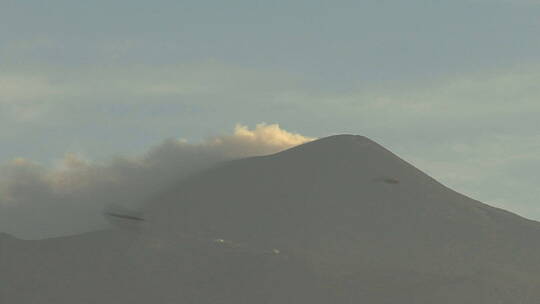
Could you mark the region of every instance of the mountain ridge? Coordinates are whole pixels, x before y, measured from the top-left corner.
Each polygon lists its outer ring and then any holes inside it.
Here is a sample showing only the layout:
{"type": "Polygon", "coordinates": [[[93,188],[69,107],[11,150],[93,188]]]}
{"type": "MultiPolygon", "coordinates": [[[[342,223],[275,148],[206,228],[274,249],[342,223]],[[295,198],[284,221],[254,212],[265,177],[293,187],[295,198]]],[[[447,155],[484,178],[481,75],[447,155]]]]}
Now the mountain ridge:
{"type": "Polygon", "coordinates": [[[471,199],[443,185],[385,148],[366,137],[353,135],[336,135],[307,143],[275,154],[229,161],[194,175],[158,196],[141,211],[144,221],[137,221],[135,229],[120,228],[77,236],[40,241],[10,241],[10,246],[2,249],[0,282],[6,282],[10,275],[16,278],[0,287],[11,303],[28,303],[38,295],[18,292],[17,284],[31,284],[61,303],[128,303],[168,302],[201,303],[355,303],[468,303],[472,304],[515,303],[521,298],[525,304],[540,303],[540,292],[533,287],[540,284],[540,223],[471,199]],[[45,277],[39,269],[45,269],[52,274],[45,277]],[[61,287],[51,286],[51,279],[61,287]],[[106,294],[110,297],[100,298],[99,293],[106,294]],[[71,286],[68,292],[60,286],[71,286]]]}

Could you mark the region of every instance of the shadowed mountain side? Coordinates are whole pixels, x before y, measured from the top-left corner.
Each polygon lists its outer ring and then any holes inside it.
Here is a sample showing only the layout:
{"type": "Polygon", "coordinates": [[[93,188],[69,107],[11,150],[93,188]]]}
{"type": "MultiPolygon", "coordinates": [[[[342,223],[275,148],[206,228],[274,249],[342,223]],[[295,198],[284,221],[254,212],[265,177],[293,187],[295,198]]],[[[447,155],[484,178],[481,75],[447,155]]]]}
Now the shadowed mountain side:
{"type": "MultiPolygon", "coordinates": [[[[147,205],[133,227],[125,225],[115,230],[42,241],[21,241],[5,236],[0,239],[1,291],[8,303],[41,303],[44,296],[56,303],[400,303],[468,303],[472,304],[515,303],[540,304],[540,256],[540,224],[471,199],[447,188],[374,142],[362,136],[340,135],[321,139],[272,155],[227,162],[188,179],[147,205]]],[[[126,220],[130,217],[121,215],[114,218],[126,220]]]]}
{"type": "Polygon", "coordinates": [[[153,246],[143,239],[135,240],[133,235],[124,232],[100,231],[77,236],[39,241],[25,241],[3,238],[0,244],[2,250],[0,296],[1,303],[54,303],[58,304],[79,303],[143,304],[152,303],[314,303],[328,303],[332,299],[323,282],[309,271],[300,261],[272,254],[256,252],[219,243],[188,239],[180,239],[181,246],[173,251],[153,246]],[[139,246],[145,244],[144,249],[139,246]]]}
{"type": "MultiPolygon", "coordinates": [[[[149,221],[148,230],[157,229],[154,233],[164,236],[171,231],[232,240],[260,248],[277,248],[313,258],[317,267],[324,267],[327,263],[340,268],[339,273],[354,271],[353,265],[371,267],[378,264],[382,267],[397,266],[419,270],[468,273],[488,262],[507,263],[510,257],[518,265],[528,255],[535,259],[535,254],[540,252],[540,246],[534,240],[540,233],[539,224],[470,199],[447,188],[377,144],[364,137],[341,135],[319,140],[273,155],[233,161],[198,175],[163,196],[145,212],[149,221]],[[449,259],[456,263],[446,265],[440,262],[449,259]],[[399,181],[389,183],[388,179],[399,181]]],[[[521,265],[523,271],[531,271],[531,265],[521,265]]]]}

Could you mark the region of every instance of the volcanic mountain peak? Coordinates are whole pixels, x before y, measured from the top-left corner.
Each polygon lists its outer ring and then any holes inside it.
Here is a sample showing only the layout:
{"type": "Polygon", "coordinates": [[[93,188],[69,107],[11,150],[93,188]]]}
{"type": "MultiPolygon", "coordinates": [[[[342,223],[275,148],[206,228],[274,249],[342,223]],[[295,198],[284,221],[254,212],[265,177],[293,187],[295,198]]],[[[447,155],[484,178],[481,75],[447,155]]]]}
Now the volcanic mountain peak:
{"type": "Polygon", "coordinates": [[[248,170],[257,170],[259,177],[263,176],[266,172],[284,172],[290,177],[298,176],[296,182],[302,183],[302,179],[312,180],[317,179],[324,179],[335,184],[348,184],[352,182],[359,185],[365,181],[364,187],[374,182],[379,182],[396,185],[402,183],[416,184],[416,187],[438,187],[443,186],[435,180],[382,146],[366,137],[358,135],[343,134],[330,136],[315,140],[272,155],[243,159],[225,165],[225,167],[240,167],[248,170]]]}
{"type": "Polygon", "coordinates": [[[336,135],[313,141],[276,154],[227,162],[191,177],[149,202],[142,215],[129,215],[120,210],[107,213],[115,219],[134,222],[138,229],[122,229],[43,241],[13,241],[0,248],[0,283],[0,293],[11,303],[38,303],[45,293],[55,303],[281,303],[366,303],[443,304],[540,303],[540,233],[540,224],[478,202],[449,189],[366,137],[351,135],[336,135]]]}
{"type": "Polygon", "coordinates": [[[348,152],[361,152],[367,149],[380,149],[387,150],[367,137],[359,135],[342,134],[340,135],[334,135],[317,139],[289,149],[277,154],[294,152],[315,153],[328,153],[335,152],[339,153],[348,152]]]}

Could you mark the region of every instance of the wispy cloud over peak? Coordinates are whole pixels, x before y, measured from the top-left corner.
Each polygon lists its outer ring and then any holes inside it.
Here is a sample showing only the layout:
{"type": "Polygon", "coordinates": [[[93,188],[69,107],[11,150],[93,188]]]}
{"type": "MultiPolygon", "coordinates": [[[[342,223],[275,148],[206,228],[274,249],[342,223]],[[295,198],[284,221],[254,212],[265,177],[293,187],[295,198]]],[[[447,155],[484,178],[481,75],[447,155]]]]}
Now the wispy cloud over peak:
{"type": "Polygon", "coordinates": [[[292,133],[280,128],[279,124],[267,124],[263,123],[256,125],[255,129],[251,130],[245,125],[238,124],[235,126],[234,135],[216,137],[214,140],[214,144],[219,145],[225,145],[229,144],[236,145],[250,145],[252,148],[261,149],[260,153],[266,151],[278,152],[278,151],[310,141],[314,140],[316,138],[307,137],[297,133],[292,133]]]}
{"type": "Polygon", "coordinates": [[[121,205],[127,208],[137,208],[145,203],[149,203],[156,194],[194,173],[212,166],[219,162],[232,159],[274,153],[314,139],[300,134],[286,131],[277,124],[258,124],[254,129],[238,124],[231,135],[214,136],[200,143],[190,143],[184,140],[170,139],[152,148],[142,156],[118,156],[106,162],[93,162],[75,153],[68,153],[51,168],[23,158],[17,158],[0,167],[0,232],[7,232],[23,238],[39,238],[77,233],[105,227],[106,223],[101,214],[106,205],[121,205]]]}

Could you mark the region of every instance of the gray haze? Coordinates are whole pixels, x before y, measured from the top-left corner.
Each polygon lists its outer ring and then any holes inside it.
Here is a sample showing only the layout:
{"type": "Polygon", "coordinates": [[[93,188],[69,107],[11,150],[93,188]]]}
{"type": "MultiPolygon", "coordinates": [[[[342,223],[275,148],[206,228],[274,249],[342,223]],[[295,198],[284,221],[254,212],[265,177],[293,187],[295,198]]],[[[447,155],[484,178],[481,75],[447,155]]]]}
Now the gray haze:
{"type": "Polygon", "coordinates": [[[107,227],[107,224],[101,213],[110,206],[117,206],[135,210],[158,194],[191,174],[212,166],[221,161],[250,156],[270,154],[303,143],[312,139],[280,129],[278,125],[261,125],[252,130],[244,126],[237,126],[233,135],[216,136],[196,144],[170,139],[152,148],[144,156],[130,157],[118,157],[103,163],[89,162],[74,154],[68,154],[53,168],[48,168],[24,159],[17,159],[0,169],[0,232],[9,233],[21,238],[41,238],[80,233],[107,227]]]}

